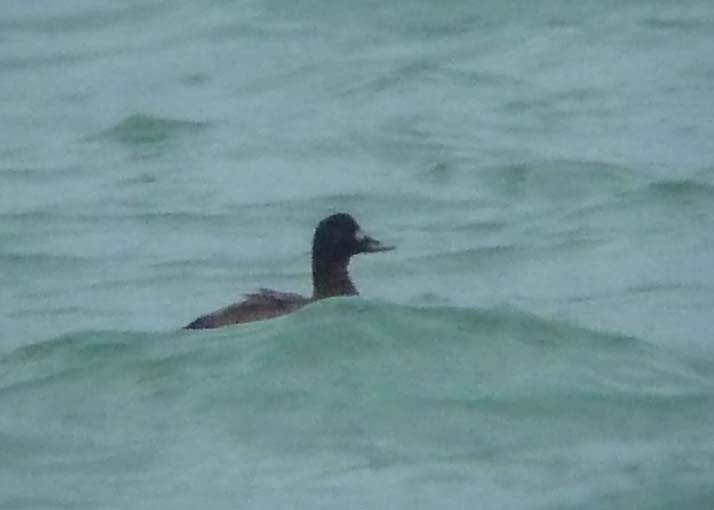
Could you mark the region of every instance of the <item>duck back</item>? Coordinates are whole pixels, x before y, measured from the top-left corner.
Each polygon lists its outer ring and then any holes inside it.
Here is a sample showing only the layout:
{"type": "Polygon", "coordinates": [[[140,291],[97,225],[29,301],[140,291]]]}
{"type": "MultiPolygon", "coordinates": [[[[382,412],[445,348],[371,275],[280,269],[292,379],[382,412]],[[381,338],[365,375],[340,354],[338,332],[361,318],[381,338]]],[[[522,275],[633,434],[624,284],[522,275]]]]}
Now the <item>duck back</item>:
{"type": "Polygon", "coordinates": [[[183,328],[186,329],[205,329],[216,328],[229,325],[268,319],[282,315],[288,314],[310,303],[311,299],[296,293],[288,293],[267,289],[259,289],[256,293],[246,294],[244,300],[233,304],[206,315],[201,316],[183,328]]]}

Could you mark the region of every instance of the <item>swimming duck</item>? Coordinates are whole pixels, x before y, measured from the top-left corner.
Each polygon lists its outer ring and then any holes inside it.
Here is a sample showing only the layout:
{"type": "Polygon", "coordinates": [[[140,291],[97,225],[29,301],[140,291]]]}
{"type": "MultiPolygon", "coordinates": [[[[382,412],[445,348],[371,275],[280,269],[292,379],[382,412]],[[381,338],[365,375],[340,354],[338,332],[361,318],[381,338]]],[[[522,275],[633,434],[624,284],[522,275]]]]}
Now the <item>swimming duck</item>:
{"type": "Polygon", "coordinates": [[[357,295],[358,291],[350,279],[348,268],[351,257],[357,254],[381,252],[394,249],[394,247],[385,245],[366,234],[350,214],[336,213],[320,221],[315,230],[312,247],[312,264],[313,292],[311,298],[295,293],[285,293],[263,288],[255,293],[247,294],[244,301],[233,304],[209,314],[201,316],[189,324],[183,329],[208,329],[272,318],[290,313],[314,301],[331,297],[357,295]]]}

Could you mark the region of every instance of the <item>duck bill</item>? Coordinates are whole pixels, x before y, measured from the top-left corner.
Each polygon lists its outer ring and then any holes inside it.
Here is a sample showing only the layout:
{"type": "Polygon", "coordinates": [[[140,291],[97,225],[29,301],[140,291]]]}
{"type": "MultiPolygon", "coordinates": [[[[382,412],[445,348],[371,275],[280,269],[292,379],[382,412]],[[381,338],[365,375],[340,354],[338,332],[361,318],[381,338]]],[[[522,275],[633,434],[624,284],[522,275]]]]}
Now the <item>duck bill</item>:
{"type": "Polygon", "coordinates": [[[362,244],[362,253],[374,253],[387,251],[394,250],[396,246],[386,245],[375,239],[368,236],[366,236],[362,244]]]}

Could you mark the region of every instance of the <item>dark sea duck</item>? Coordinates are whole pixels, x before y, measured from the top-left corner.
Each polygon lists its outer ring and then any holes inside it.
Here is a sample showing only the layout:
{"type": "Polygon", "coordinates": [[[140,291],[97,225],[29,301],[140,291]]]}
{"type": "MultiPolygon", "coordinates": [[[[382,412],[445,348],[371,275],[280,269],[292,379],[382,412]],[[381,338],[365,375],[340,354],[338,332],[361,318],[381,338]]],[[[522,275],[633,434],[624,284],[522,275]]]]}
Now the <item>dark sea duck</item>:
{"type": "Polygon", "coordinates": [[[290,313],[312,302],[329,297],[358,295],[357,290],[349,277],[348,268],[351,257],[357,254],[387,251],[395,247],[384,245],[366,234],[350,214],[338,213],[323,219],[317,226],[313,237],[312,258],[313,294],[309,297],[294,293],[285,293],[267,289],[261,289],[256,293],[246,295],[244,300],[198,318],[186,326],[185,329],[207,329],[267,319],[290,313]]]}

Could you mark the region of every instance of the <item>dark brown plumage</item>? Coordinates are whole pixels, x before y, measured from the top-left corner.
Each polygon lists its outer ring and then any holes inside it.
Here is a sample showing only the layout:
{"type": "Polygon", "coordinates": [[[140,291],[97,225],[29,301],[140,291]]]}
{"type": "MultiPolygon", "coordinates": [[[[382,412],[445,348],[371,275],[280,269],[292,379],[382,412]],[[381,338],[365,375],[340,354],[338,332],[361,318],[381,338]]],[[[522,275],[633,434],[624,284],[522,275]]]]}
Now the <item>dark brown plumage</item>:
{"type": "Polygon", "coordinates": [[[184,329],[204,329],[268,319],[290,313],[314,301],[330,297],[355,295],[359,294],[348,273],[349,258],[360,253],[372,253],[390,250],[394,247],[384,245],[364,233],[354,219],[347,213],[338,213],[323,219],[316,228],[313,239],[312,256],[313,296],[307,297],[293,293],[285,293],[267,289],[260,289],[258,293],[247,294],[245,300],[200,317],[187,325],[184,329]]]}

